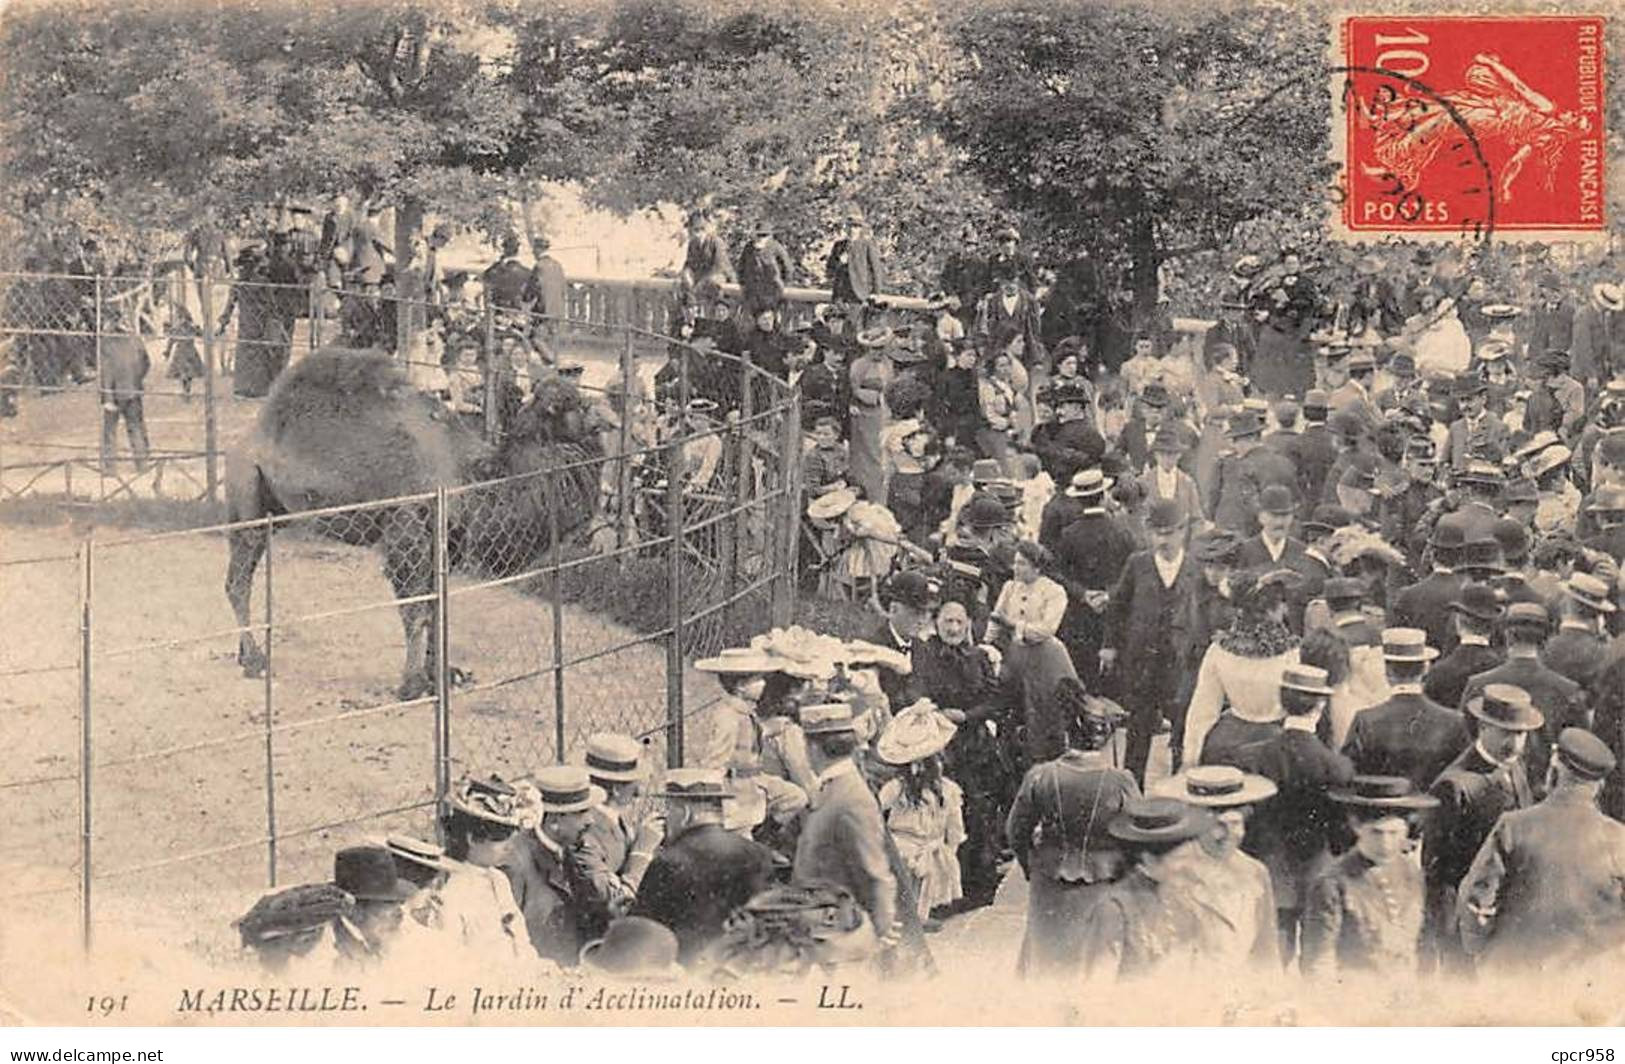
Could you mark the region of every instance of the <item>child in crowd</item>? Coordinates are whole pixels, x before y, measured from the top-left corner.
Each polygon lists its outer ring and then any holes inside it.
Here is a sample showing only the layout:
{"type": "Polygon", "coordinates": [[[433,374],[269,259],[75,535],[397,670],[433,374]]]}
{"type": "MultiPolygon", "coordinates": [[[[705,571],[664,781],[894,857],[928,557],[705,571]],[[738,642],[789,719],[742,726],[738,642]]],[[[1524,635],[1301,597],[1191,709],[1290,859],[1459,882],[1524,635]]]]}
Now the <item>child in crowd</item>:
{"type": "Polygon", "coordinates": [[[803,460],[804,485],[809,498],[816,497],[844,484],[848,469],[848,451],[841,437],[841,422],[834,414],[822,414],[815,419],[812,433],[813,445],[805,454],[803,460]]]}
{"type": "Polygon", "coordinates": [[[941,926],[931,918],[931,912],[964,897],[957,851],[966,838],[961,787],[943,773],[942,752],[956,733],[955,725],[928,700],[922,700],[898,712],[880,736],[875,748],[880,759],[901,771],[880,788],[879,803],[908,876],[917,914],[929,932],[941,926]]]}

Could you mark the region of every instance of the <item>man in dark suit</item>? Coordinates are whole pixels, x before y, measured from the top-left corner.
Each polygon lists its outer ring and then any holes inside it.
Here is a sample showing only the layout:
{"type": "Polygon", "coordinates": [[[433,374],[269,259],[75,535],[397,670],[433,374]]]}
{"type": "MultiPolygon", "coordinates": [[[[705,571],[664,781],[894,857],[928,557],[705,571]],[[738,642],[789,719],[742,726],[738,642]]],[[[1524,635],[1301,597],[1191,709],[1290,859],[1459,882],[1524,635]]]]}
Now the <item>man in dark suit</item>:
{"type": "Polygon", "coordinates": [[[785,290],[794,269],[789,252],[775,237],[772,226],[761,222],[755,228],[753,239],[742,249],[738,257],[737,270],[745,312],[753,316],[763,309],[781,310],[783,303],[785,290]]]}
{"type": "Polygon", "coordinates": [[[1249,828],[1244,848],[1269,868],[1275,895],[1282,957],[1289,963],[1295,955],[1302,904],[1318,864],[1331,853],[1334,833],[1343,823],[1343,815],[1327,796],[1329,790],[1346,785],[1355,775],[1350,759],[1330,749],[1316,734],[1332,692],[1325,669],[1295,664],[1282,671],[1281,706],[1286,715],[1279,731],[1269,739],[1237,750],[1229,761],[1244,770],[1262,775],[1277,783],[1277,797],[1261,807],[1249,828]]]}
{"type": "Polygon", "coordinates": [[[1057,571],[1055,575],[1067,592],[1067,607],[1058,635],[1071,654],[1075,670],[1088,689],[1095,689],[1099,670],[1098,656],[1105,635],[1104,620],[1110,590],[1115,586],[1136,546],[1132,536],[1119,520],[1105,510],[1105,494],[1114,482],[1096,469],[1084,469],[1076,474],[1064,493],[1084,504],[1081,513],[1058,534],[1053,550],[1057,571]]]}
{"type": "Polygon", "coordinates": [[[1458,555],[1464,544],[1464,528],[1454,515],[1446,514],[1436,523],[1430,541],[1433,557],[1433,571],[1420,581],[1401,590],[1391,603],[1391,623],[1396,626],[1422,629],[1427,635],[1428,645],[1438,648],[1451,647],[1454,637],[1453,615],[1448,606],[1458,598],[1465,580],[1454,571],[1458,555]]]}
{"type": "Polygon", "coordinates": [[[1387,628],[1383,633],[1383,653],[1391,696],[1387,701],[1364,710],[1355,717],[1342,751],[1354,764],[1357,775],[1406,776],[1418,789],[1426,789],[1471,740],[1461,714],[1431,701],[1423,693],[1423,679],[1429,664],[1439,653],[1427,644],[1425,632],[1410,628],[1387,628]]]}
{"type": "Polygon", "coordinates": [[[1099,465],[1106,451],[1105,441],[1088,416],[1089,393],[1085,384],[1062,381],[1049,390],[1046,396],[1056,412],[1056,419],[1035,427],[1032,439],[1032,449],[1039,457],[1044,469],[1057,485],[1067,484],[1079,470],[1099,465]]]}
{"type": "Polygon", "coordinates": [[[632,914],[655,920],[670,929],[679,941],[679,963],[690,965],[705,948],[722,935],[724,922],[736,909],[773,884],[775,861],[772,849],[723,828],[724,803],[732,796],[721,769],[668,769],[660,796],[667,800],[667,836],[643,878],[632,914]]]}
{"type": "Polygon", "coordinates": [[[1492,683],[1466,702],[1466,709],[1478,722],[1477,739],[1443,771],[1430,790],[1442,803],[1429,822],[1423,853],[1429,898],[1429,921],[1445,967],[1459,971],[1467,967],[1456,919],[1456,890],[1501,814],[1531,806],[1535,800],[1524,759],[1528,735],[1539,730],[1545,720],[1522,688],[1492,683]]]}
{"type": "Polygon", "coordinates": [[[1493,971],[1556,970],[1619,943],[1625,932],[1625,891],[1620,890],[1621,869],[1625,867],[1625,826],[1603,814],[1597,807],[1602,781],[1616,766],[1616,758],[1594,734],[1571,727],[1560,734],[1549,777],[1553,785],[1547,797],[1532,808],[1508,812],[1497,822],[1460,885],[1458,915],[1467,952],[1481,957],[1480,968],[1493,971]]]}
{"type": "MultiPolygon", "coordinates": [[[[935,610],[941,599],[941,587],[919,571],[906,570],[894,574],[882,587],[886,596],[887,619],[868,635],[869,641],[911,657],[916,641],[929,634],[935,610]]],[[[880,685],[894,711],[898,711],[920,698],[918,682],[912,674],[900,674],[882,667],[878,672],[880,685]]]]}
{"type": "Polygon", "coordinates": [[[864,215],[860,210],[854,209],[848,214],[846,235],[835,242],[826,261],[826,272],[835,303],[861,306],[885,287],[885,273],[879,250],[867,234],[864,215]]]}
{"type": "Polygon", "coordinates": [[[1605,618],[1617,610],[1610,597],[1611,589],[1607,582],[1590,573],[1574,573],[1566,583],[1561,622],[1557,633],[1548,640],[1542,654],[1542,661],[1552,669],[1588,689],[1607,661],[1607,651],[1604,639],[1605,618]]]}
{"type": "Polygon", "coordinates": [[[1325,582],[1322,592],[1323,601],[1330,616],[1328,627],[1347,647],[1379,646],[1381,642],[1381,631],[1366,614],[1363,607],[1366,599],[1366,587],[1363,581],[1354,578],[1334,577],[1325,582]]]}
{"type": "Polygon", "coordinates": [[[519,260],[520,240],[518,234],[510,232],[503,237],[501,247],[501,258],[481,273],[481,282],[486,305],[495,308],[514,310],[529,310],[525,297],[531,273],[519,260]]]}
{"type": "Polygon", "coordinates": [[[1171,400],[1166,387],[1158,380],[1147,384],[1133,404],[1133,411],[1120,432],[1114,449],[1127,460],[1130,472],[1137,476],[1145,471],[1152,463],[1151,441],[1168,416],[1167,409],[1171,400]]]}
{"type": "Polygon", "coordinates": [[[1328,396],[1316,388],[1306,393],[1302,408],[1304,427],[1295,448],[1299,480],[1299,496],[1305,508],[1311,507],[1321,499],[1329,473],[1338,456],[1337,447],[1327,426],[1329,411],[1328,396]]]}
{"type": "Polygon", "coordinates": [[[1296,628],[1301,627],[1304,604],[1321,593],[1329,569],[1325,562],[1311,559],[1303,542],[1290,534],[1298,509],[1291,487],[1278,483],[1266,485],[1257,498],[1259,533],[1243,541],[1237,553],[1236,566],[1242,569],[1265,569],[1288,568],[1303,578],[1289,598],[1288,620],[1296,628]]]}
{"type": "Polygon", "coordinates": [[[1173,500],[1156,500],[1150,507],[1146,521],[1153,547],[1131,554],[1110,594],[1106,609],[1104,643],[1099,658],[1102,674],[1115,673],[1121,702],[1129,712],[1125,765],[1143,787],[1152,739],[1164,718],[1176,720],[1181,707],[1174,704],[1188,691],[1187,677],[1201,649],[1189,645],[1196,626],[1195,605],[1202,576],[1200,562],[1187,552],[1188,517],[1173,500]]]}
{"type": "Polygon", "coordinates": [[[1544,606],[1530,603],[1514,603],[1507,608],[1503,629],[1507,656],[1504,663],[1471,677],[1463,690],[1462,706],[1473,700],[1490,684],[1506,684],[1525,690],[1545,721],[1542,728],[1529,734],[1524,762],[1528,771],[1530,783],[1540,794],[1552,747],[1559,733],[1566,727],[1585,727],[1588,722],[1588,699],[1584,688],[1541,662],[1539,656],[1550,629],[1549,613],[1544,606]]]}
{"type": "Polygon", "coordinates": [[[884,949],[897,941],[898,885],[887,854],[885,826],[875,797],[866,785],[852,756],[859,745],[850,704],[834,703],[802,707],[800,725],[807,739],[810,764],[821,786],[798,840],[791,881],[800,884],[827,882],[846,888],[867,912],[884,949]]]}
{"type": "Polygon", "coordinates": [[[604,792],[591,784],[585,768],[565,765],[538,769],[534,776],[541,803],[542,820],[534,829],[518,833],[511,853],[499,866],[506,874],[537,954],[567,968],[575,965],[593,922],[593,906],[584,869],[584,858],[599,854],[596,843],[585,835],[593,820],[592,810],[603,802],[604,792]]]}
{"type": "Polygon", "coordinates": [[[1246,410],[1230,420],[1228,430],[1232,451],[1221,458],[1206,500],[1207,511],[1218,526],[1249,536],[1258,531],[1259,526],[1257,517],[1263,492],[1272,485],[1286,488],[1289,505],[1292,491],[1297,482],[1297,471],[1291,460],[1260,444],[1264,424],[1255,411],[1246,410]]]}
{"type": "Polygon", "coordinates": [[[1017,339],[1022,341],[1021,361],[1025,365],[1036,368],[1046,366],[1045,351],[1040,337],[1041,323],[1041,308],[1035,296],[1020,285],[1015,277],[1004,277],[998,280],[998,287],[983,299],[978,309],[975,334],[991,353],[1003,352],[1017,339]]]}
{"type": "Polygon", "coordinates": [[[1463,692],[1470,678],[1502,664],[1503,654],[1492,646],[1492,638],[1504,611],[1493,588],[1487,584],[1474,582],[1464,585],[1458,599],[1448,606],[1454,617],[1458,645],[1428,670],[1423,689],[1427,697],[1444,706],[1453,708],[1461,705],[1463,692]]]}

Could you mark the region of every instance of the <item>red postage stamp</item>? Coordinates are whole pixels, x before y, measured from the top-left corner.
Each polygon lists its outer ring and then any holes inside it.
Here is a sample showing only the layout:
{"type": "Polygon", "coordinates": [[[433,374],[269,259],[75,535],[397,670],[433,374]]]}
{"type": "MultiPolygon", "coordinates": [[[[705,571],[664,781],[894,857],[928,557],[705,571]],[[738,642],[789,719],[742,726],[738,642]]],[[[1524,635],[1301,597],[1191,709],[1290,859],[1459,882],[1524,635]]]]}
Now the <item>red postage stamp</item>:
{"type": "Polygon", "coordinates": [[[1395,16],[1347,16],[1339,26],[1334,59],[1334,143],[1342,169],[1336,226],[1347,238],[1366,240],[1391,234],[1458,239],[1510,238],[1578,240],[1605,236],[1606,193],[1604,19],[1594,16],[1395,16]]]}

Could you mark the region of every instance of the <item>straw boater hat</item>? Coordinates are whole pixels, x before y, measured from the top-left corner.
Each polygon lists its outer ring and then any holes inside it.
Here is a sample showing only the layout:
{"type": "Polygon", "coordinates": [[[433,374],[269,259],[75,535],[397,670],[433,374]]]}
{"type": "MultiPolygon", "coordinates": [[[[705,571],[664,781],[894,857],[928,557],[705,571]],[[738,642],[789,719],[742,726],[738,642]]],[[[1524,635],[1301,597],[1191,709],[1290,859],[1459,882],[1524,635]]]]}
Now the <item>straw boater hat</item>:
{"type": "Polygon", "coordinates": [[[1515,305],[1503,303],[1485,305],[1480,310],[1480,314],[1486,318],[1493,320],[1509,320],[1521,315],[1522,309],[1515,305]]]}
{"type": "Polygon", "coordinates": [[[1085,468],[1074,473],[1065,491],[1065,495],[1076,498],[1098,496],[1103,494],[1112,487],[1114,480],[1104,475],[1100,468],[1085,468]]]}
{"type": "Polygon", "coordinates": [[[585,766],[591,779],[615,782],[629,782],[642,779],[648,774],[642,763],[643,745],[630,736],[612,733],[596,733],[589,737],[585,755],[585,766]]]}
{"type": "Polygon", "coordinates": [[[882,348],[886,347],[894,342],[894,333],[889,327],[879,326],[861,330],[856,337],[856,341],[859,346],[866,348],[882,348]]]}
{"type": "Polygon", "coordinates": [[[921,699],[897,714],[885,728],[876,744],[876,751],[881,760],[893,765],[905,765],[937,754],[947,746],[956,732],[956,726],[928,699],[921,699]]]}
{"type": "Polygon", "coordinates": [[[1528,692],[1520,687],[1508,684],[1488,684],[1463,704],[1467,712],[1481,721],[1505,730],[1527,732],[1542,728],[1545,716],[1533,703],[1528,692]]]}
{"type": "Polygon", "coordinates": [[[554,765],[537,770],[533,777],[540,801],[541,814],[564,814],[581,812],[601,805],[606,796],[602,788],[592,784],[584,767],[567,765],[554,765]]]}
{"type": "Polygon", "coordinates": [[[656,792],[656,796],[668,799],[700,801],[713,801],[719,804],[734,796],[721,768],[675,768],[667,771],[662,788],[656,792]]]}
{"type": "Polygon", "coordinates": [[[724,649],[716,656],[695,661],[693,668],[703,672],[737,674],[756,674],[780,671],[785,663],[783,658],[749,647],[724,649]]]}
{"type": "Polygon", "coordinates": [[[1300,664],[1287,665],[1283,670],[1280,684],[1280,688],[1321,696],[1329,696],[1334,692],[1329,683],[1329,674],[1326,669],[1300,664]]]}
{"type": "Polygon", "coordinates": [[[1609,597],[1610,586],[1602,579],[1590,574],[1577,572],[1572,575],[1564,586],[1569,598],[1595,613],[1612,613],[1616,611],[1616,605],[1609,597]]]}
{"type": "Polygon", "coordinates": [[[1330,790],[1327,796],[1341,805],[1374,810],[1392,810],[1400,813],[1434,808],[1439,805],[1439,800],[1431,795],[1417,792],[1411,779],[1401,776],[1359,775],[1354,777],[1346,787],[1330,790]]]}
{"type": "Polygon", "coordinates": [[[1405,627],[1393,627],[1382,630],[1382,653],[1385,661],[1408,662],[1424,662],[1433,660],[1438,657],[1440,651],[1426,644],[1427,633],[1423,630],[1405,627]]]}
{"type": "Polygon", "coordinates": [[[857,491],[849,486],[842,486],[826,492],[810,500],[807,507],[807,515],[814,520],[828,521],[844,515],[858,500],[857,491]]]}
{"type": "Polygon", "coordinates": [[[1617,283],[1599,282],[1592,287],[1593,298],[1606,309],[1612,311],[1618,311],[1625,310],[1625,287],[1617,283]]]}
{"type": "Polygon", "coordinates": [[[1227,765],[1194,766],[1181,773],[1155,781],[1148,788],[1149,797],[1175,799],[1191,805],[1217,809],[1224,809],[1255,804],[1277,794],[1277,785],[1267,778],[1227,765]]]}
{"type": "Polygon", "coordinates": [[[447,870],[451,865],[443,848],[439,845],[407,836],[391,834],[385,839],[384,846],[394,857],[422,868],[437,871],[447,870]]]}
{"type": "Polygon", "coordinates": [[[1132,844],[1172,846],[1205,834],[1215,826],[1211,814],[1205,810],[1178,800],[1166,798],[1147,798],[1129,801],[1108,825],[1108,833],[1118,840],[1132,844]]]}

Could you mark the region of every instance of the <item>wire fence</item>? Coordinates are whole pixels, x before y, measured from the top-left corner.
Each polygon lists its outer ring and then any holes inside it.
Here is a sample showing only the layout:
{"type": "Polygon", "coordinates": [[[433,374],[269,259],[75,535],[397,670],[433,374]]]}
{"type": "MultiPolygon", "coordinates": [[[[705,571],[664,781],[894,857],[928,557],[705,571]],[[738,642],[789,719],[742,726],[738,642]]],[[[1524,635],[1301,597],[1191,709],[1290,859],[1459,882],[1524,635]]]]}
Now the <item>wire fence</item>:
{"type": "MultiPolygon", "coordinates": [[[[143,915],[208,913],[217,925],[265,885],[326,879],[338,840],[402,830],[431,838],[436,805],[460,775],[496,773],[521,780],[545,763],[576,759],[589,734],[616,730],[646,741],[656,762],[681,764],[685,727],[715,693],[686,662],[789,618],[794,606],[802,434],[793,390],[749,363],[623,326],[610,347],[622,382],[637,380],[645,351],[667,355],[662,384],[640,399],[637,387],[580,390],[577,409],[546,412],[538,435],[530,412],[469,420],[507,475],[396,498],[327,507],[295,485],[268,483],[289,512],[185,531],[63,541],[54,534],[19,535],[0,551],[0,597],[30,621],[0,643],[0,699],[11,758],[0,777],[14,827],[0,844],[0,896],[17,913],[71,912],[86,938],[138,905],[143,915]],[[691,403],[723,380],[734,398],[715,418],[690,413],[691,403]],[[597,406],[613,417],[584,430],[570,415],[597,406]]],[[[502,322],[483,314],[481,352],[496,359],[502,322]]],[[[398,359],[444,369],[455,363],[406,351],[398,359]]],[[[255,348],[238,346],[230,355],[238,369],[255,348]]]]}

